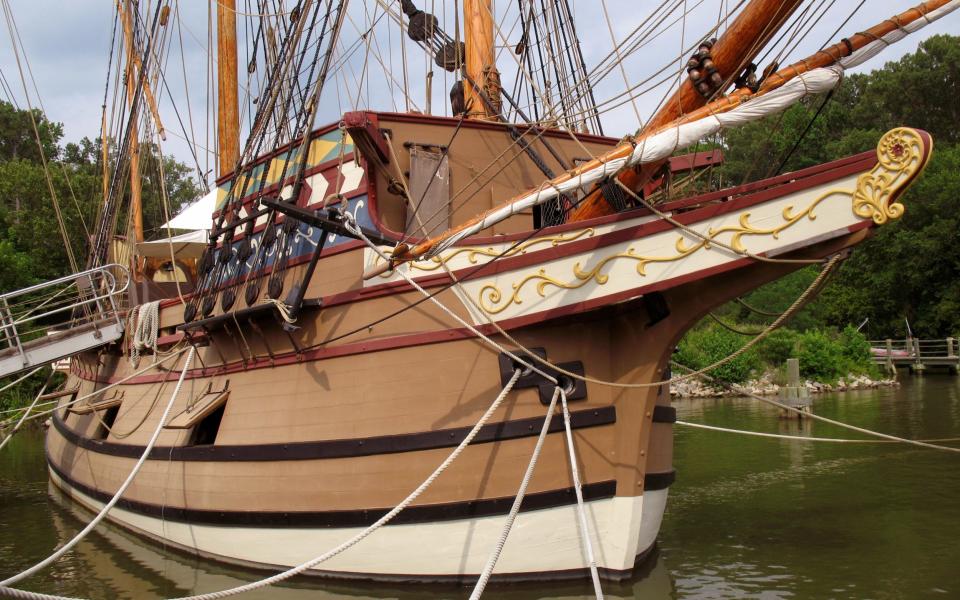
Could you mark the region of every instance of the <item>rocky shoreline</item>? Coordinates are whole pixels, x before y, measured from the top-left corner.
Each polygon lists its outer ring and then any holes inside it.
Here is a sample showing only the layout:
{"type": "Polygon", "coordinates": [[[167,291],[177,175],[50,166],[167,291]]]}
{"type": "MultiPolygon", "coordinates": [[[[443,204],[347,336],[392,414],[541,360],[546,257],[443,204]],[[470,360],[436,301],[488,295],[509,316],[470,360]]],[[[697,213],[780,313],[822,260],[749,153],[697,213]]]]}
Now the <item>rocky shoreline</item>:
{"type": "MultiPolygon", "coordinates": [[[[696,379],[690,379],[671,384],[671,396],[683,398],[697,398],[753,395],[773,396],[778,395],[782,386],[774,382],[774,374],[769,372],[758,379],[751,380],[743,384],[734,384],[728,389],[718,386],[714,386],[696,379]]],[[[834,384],[806,380],[804,384],[810,394],[852,390],[856,390],[898,386],[899,382],[895,379],[872,379],[863,375],[855,375],[851,374],[834,384]]]]}

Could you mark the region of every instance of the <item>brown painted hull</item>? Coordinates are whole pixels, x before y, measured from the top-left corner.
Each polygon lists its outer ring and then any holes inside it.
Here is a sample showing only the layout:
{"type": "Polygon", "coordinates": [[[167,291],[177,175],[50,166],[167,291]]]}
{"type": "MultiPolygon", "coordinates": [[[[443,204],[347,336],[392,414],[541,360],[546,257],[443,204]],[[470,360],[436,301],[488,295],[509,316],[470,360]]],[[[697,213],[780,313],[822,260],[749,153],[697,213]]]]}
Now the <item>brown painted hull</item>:
{"type": "MultiPolygon", "coordinates": [[[[263,567],[294,565],[319,555],[378,519],[426,479],[487,409],[511,373],[510,361],[402,281],[361,282],[368,257],[357,243],[348,243],[325,251],[307,290],[307,298],[323,298],[323,308],[303,312],[293,333],[284,332],[270,307],[213,317],[184,337],[182,305],[168,302],[161,312],[161,344],[168,351],[190,341],[198,347],[198,362],[188,373],[172,414],[181,415],[220,389],[226,399],[212,438],[199,437],[197,428],[163,428],[156,447],[111,516],[120,523],[182,549],[241,564],[263,567]]],[[[606,382],[654,384],[665,379],[672,349],[685,331],[710,309],[801,266],[727,257],[718,264],[708,245],[656,263],[626,283],[599,269],[619,257],[635,261],[638,255],[619,246],[674,236],[672,228],[636,213],[594,222],[589,233],[546,230],[555,242],[498,261],[473,310],[462,300],[473,292],[446,287],[447,275],[412,273],[464,321],[478,320],[476,310],[488,310],[526,348],[542,348],[551,362],[575,368],[606,382]],[[540,296],[520,296],[530,278],[546,281],[548,269],[587,264],[581,257],[605,257],[588,278],[539,286],[540,296]],[[483,305],[491,286],[503,286],[515,279],[510,305],[483,305]]],[[[359,578],[427,579],[471,577],[480,571],[516,493],[542,425],[552,387],[525,376],[457,461],[401,515],[358,547],[320,566],[318,573],[359,578]]],[[[570,404],[574,440],[599,566],[608,578],[624,578],[653,544],[672,480],[672,411],[667,387],[621,388],[587,382],[570,404]]],[[[118,387],[123,397],[108,435],[99,423],[107,411],[58,412],[48,435],[47,452],[53,482],[94,510],[113,495],[143,451],[181,372],[182,356],[165,371],[146,373],[118,387]]],[[[856,244],[870,234],[870,218],[815,230],[814,207],[828,218],[842,209],[831,186],[875,172],[877,158],[855,157],[828,169],[789,176],[768,184],[671,208],[694,225],[729,219],[744,224],[741,211],[784,215],[771,237],[794,257],[823,258],[856,244]],[[801,220],[772,202],[788,202],[790,193],[811,203],[801,220]],[[790,227],[811,227],[809,235],[790,227]]],[[[579,576],[585,569],[561,418],[554,419],[518,521],[496,573],[510,579],[579,576]]],[[[134,372],[117,348],[75,358],[69,386],[85,395],[134,372]]],[[[304,273],[302,260],[286,271],[287,287],[304,273]]],[[[471,241],[476,245],[510,243],[510,223],[501,239],[471,241]]],[[[366,186],[372,200],[383,183],[379,175],[366,186]]],[[[462,276],[466,272],[450,258],[450,267],[462,276]]],[[[479,139],[494,129],[478,125],[479,139]]]]}

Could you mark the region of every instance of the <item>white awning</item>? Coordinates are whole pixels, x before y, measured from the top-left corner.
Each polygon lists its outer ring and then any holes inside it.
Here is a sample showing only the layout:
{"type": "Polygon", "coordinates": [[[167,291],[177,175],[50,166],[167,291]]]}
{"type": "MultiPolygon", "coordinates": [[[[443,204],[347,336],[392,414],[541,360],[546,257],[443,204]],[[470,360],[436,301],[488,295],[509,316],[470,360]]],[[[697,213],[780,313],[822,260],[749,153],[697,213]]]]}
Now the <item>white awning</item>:
{"type": "Polygon", "coordinates": [[[215,208],[217,193],[217,189],[215,186],[211,191],[189,206],[179,214],[161,227],[171,229],[204,230],[210,229],[212,225],[213,213],[215,208]]]}
{"type": "Polygon", "coordinates": [[[204,229],[172,237],[173,238],[138,243],[136,247],[137,255],[143,257],[170,258],[172,244],[174,258],[200,258],[207,244],[208,238],[208,232],[204,229]]]}

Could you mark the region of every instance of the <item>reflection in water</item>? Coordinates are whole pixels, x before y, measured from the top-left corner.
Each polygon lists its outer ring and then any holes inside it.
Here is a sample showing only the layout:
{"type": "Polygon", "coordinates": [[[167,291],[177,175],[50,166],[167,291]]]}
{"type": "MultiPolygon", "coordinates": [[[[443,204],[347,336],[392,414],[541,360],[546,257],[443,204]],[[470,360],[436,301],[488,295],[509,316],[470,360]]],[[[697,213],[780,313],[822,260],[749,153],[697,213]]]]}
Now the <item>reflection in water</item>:
{"type": "MultiPolygon", "coordinates": [[[[608,598],[889,598],[960,597],[956,565],[960,563],[960,457],[891,444],[861,445],[800,443],[678,428],[675,457],[678,479],[671,492],[657,552],[630,582],[603,584],[608,598]]],[[[258,578],[259,574],[174,552],[110,525],[102,526],[59,562],[22,586],[32,591],[96,598],[160,598],[230,588],[258,578]]],[[[16,437],[0,456],[0,575],[12,574],[42,559],[89,520],[91,515],[65,498],[46,481],[41,434],[34,432],[16,437]]],[[[928,376],[924,380],[906,379],[903,388],[841,393],[814,398],[814,412],[850,423],[910,438],[960,437],[960,377],[928,376]]],[[[778,419],[776,410],[746,398],[676,401],[680,419],[727,427],[799,435],[848,438],[856,435],[823,423],[778,419]]],[[[467,598],[469,590],[455,587],[342,583],[300,577],[282,585],[242,597],[280,599],[467,598]]],[[[515,600],[591,598],[589,582],[500,586],[490,588],[487,597],[515,600]]]]}

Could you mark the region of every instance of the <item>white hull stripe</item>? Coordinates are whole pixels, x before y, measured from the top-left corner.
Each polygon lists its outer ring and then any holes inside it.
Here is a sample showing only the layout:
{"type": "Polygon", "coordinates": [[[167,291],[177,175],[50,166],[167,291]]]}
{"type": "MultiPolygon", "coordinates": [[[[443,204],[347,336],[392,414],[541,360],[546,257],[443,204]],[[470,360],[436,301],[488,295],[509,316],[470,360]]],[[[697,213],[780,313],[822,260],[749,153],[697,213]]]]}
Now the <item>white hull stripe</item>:
{"type": "MultiPolygon", "coordinates": [[[[325,564],[323,573],[366,578],[410,577],[428,579],[468,576],[479,573],[500,533],[503,517],[492,516],[450,521],[386,526],[362,544],[360,548],[338,555],[325,564]]],[[[109,516],[122,525],[184,550],[232,563],[264,567],[284,567],[301,563],[335,546],[358,532],[361,528],[268,528],[197,525],[162,520],[116,507],[109,516]]],[[[519,517],[498,564],[496,575],[518,578],[542,578],[586,569],[585,552],[578,529],[575,504],[522,513],[519,517]]],[[[598,567],[608,572],[622,573],[631,570],[637,558],[652,547],[659,529],[667,497],[667,489],[662,489],[634,497],[614,497],[585,503],[598,567]]],[[[92,510],[100,510],[102,503],[75,489],[51,470],[51,480],[71,497],[92,510]]]]}

